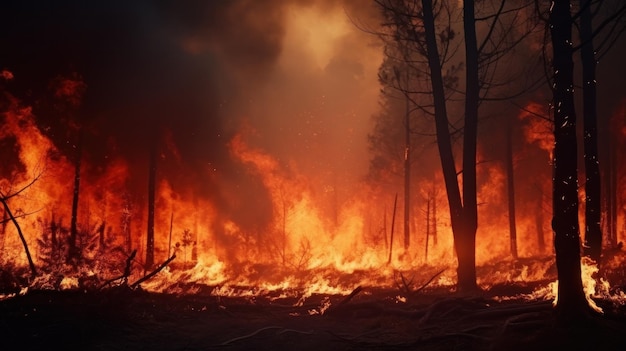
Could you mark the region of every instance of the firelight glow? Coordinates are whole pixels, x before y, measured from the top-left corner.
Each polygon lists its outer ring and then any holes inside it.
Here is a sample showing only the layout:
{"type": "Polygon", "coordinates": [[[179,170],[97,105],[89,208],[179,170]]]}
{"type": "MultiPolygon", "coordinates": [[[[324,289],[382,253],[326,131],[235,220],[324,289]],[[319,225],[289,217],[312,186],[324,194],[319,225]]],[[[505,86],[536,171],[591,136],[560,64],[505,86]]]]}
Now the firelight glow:
{"type": "MultiPolygon", "coordinates": [[[[399,170],[375,164],[370,149],[374,117],[384,112],[378,75],[383,59],[383,43],[357,26],[379,26],[379,11],[358,1],[317,1],[268,2],[267,8],[247,2],[208,2],[197,9],[182,4],[129,6],[128,19],[120,19],[119,28],[99,22],[85,29],[85,21],[67,21],[68,31],[90,35],[70,34],[73,51],[44,42],[32,44],[51,58],[39,69],[16,54],[14,60],[0,61],[1,119],[0,140],[7,163],[0,168],[0,189],[4,195],[36,182],[10,201],[37,266],[45,269],[31,286],[55,289],[80,288],[85,281],[118,277],[132,251],[138,251],[132,265],[132,278],[142,276],[147,247],[149,155],[152,147],[156,150],[155,213],[155,261],[160,264],[175,254],[174,262],[142,286],[149,291],[189,294],[210,287],[210,294],[221,296],[253,296],[261,294],[294,294],[303,299],[315,294],[348,294],[357,286],[396,288],[399,273],[415,276],[416,285],[443,271],[431,285],[453,289],[456,263],[446,192],[433,136],[415,129],[420,138],[413,147],[410,226],[411,245],[403,248],[402,195],[394,209],[394,195],[403,193],[403,182],[399,170]],[[72,210],[72,199],[77,156],[80,160],[80,193],[77,215],[81,252],[88,267],[78,269],[64,260],[72,210]],[[369,172],[379,166],[383,175],[375,179],[369,172]]],[[[554,280],[549,212],[553,140],[549,121],[536,118],[546,110],[535,96],[522,104],[527,111],[511,115],[520,128],[515,138],[518,262],[510,258],[507,215],[506,176],[496,141],[502,132],[485,122],[478,149],[478,200],[479,223],[476,249],[479,286],[486,288],[509,282],[521,283],[554,280]]],[[[25,269],[27,262],[19,235],[5,213],[0,236],[1,263],[25,269]]],[[[624,146],[623,110],[616,109],[613,116],[622,135],[618,146],[624,146]]],[[[621,183],[617,201],[624,205],[626,186],[621,183]]],[[[624,227],[625,206],[618,214],[618,228],[624,227]]],[[[548,293],[537,293],[533,298],[552,298],[548,293]]],[[[588,294],[606,294],[608,286],[588,294]]],[[[418,121],[429,121],[429,116],[416,114],[418,121]]],[[[54,30],[54,23],[36,30],[54,30]]],[[[621,230],[619,240],[626,240],[626,233],[621,230]]],[[[590,278],[592,268],[583,271],[590,278]]]]}

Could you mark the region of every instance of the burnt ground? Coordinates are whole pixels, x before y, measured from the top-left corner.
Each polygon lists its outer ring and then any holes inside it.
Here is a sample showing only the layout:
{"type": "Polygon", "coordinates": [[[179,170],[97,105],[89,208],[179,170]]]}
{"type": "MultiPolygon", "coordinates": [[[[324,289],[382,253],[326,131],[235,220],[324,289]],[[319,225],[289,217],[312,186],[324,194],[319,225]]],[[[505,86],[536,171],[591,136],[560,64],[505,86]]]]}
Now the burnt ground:
{"type": "Polygon", "coordinates": [[[95,292],[67,291],[32,291],[0,302],[0,350],[38,350],[51,349],[78,350],[531,350],[626,350],[626,309],[603,300],[596,302],[605,308],[605,314],[577,323],[557,323],[550,301],[502,300],[496,296],[513,296],[528,288],[511,285],[497,287],[476,296],[457,296],[446,290],[424,290],[402,303],[395,297],[399,291],[365,288],[351,298],[344,296],[310,296],[299,306],[297,297],[217,297],[206,294],[186,295],[158,294],[119,288],[95,292]]]}

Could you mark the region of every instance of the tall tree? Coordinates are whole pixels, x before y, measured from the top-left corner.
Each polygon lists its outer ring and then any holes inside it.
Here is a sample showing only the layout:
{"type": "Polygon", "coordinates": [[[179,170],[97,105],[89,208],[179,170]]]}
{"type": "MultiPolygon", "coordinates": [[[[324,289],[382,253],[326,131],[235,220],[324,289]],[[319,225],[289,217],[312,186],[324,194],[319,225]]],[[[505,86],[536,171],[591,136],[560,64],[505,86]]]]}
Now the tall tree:
{"type": "Polygon", "coordinates": [[[388,170],[401,167],[404,191],[403,231],[403,246],[406,253],[410,245],[411,239],[411,188],[412,174],[411,169],[414,162],[413,144],[415,143],[413,116],[416,110],[415,101],[412,97],[415,88],[410,86],[416,82],[412,79],[417,73],[409,64],[411,52],[406,46],[392,41],[386,40],[386,57],[380,69],[379,78],[380,83],[385,87],[383,97],[389,105],[384,114],[402,114],[402,119],[395,116],[378,116],[375,135],[370,135],[370,143],[375,150],[376,157],[374,158],[372,166],[376,168],[380,168],[381,157],[386,159],[385,163],[399,163],[398,166],[384,167],[388,170]],[[396,102],[402,101],[402,108],[395,106],[396,102]],[[398,143],[401,139],[403,144],[398,143]],[[397,135],[392,137],[392,133],[397,135]],[[385,125],[390,123],[394,125],[385,125]]]}
{"type": "MultiPolygon", "coordinates": [[[[411,192],[411,115],[410,100],[408,96],[405,96],[404,131],[405,150],[404,151],[404,213],[404,248],[406,253],[410,245],[410,234],[411,192]]],[[[406,82],[409,82],[408,72],[406,72],[406,82]]]]}
{"type": "Polygon", "coordinates": [[[33,260],[25,237],[17,219],[18,217],[22,217],[25,215],[17,216],[12,212],[8,202],[12,198],[17,197],[28,189],[41,177],[41,173],[18,190],[9,189],[6,193],[4,189],[0,189],[0,202],[2,205],[4,212],[8,217],[14,225],[17,231],[25,252],[31,272],[31,276],[34,277],[37,275],[37,270],[33,260]]]}
{"type": "Polygon", "coordinates": [[[156,179],[157,167],[157,139],[155,136],[152,143],[150,146],[149,168],[148,191],[148,211],[146,252],[145,269],[148,270],[152,268],[154,264],[154,253],[155,245],[154,243],[155,239],[154,237],[155,233],[154,229],[155,225],[156,179]]]}
{"type": "Polygon", "coordinates": [[[596,64],[593,43],[591,0],[581,0],[580,21],[581,58],[583,83],[583,139],[585,174],[585,254],[595,261],[599,262],[602,249],[601,214],[601,187],[598,154],[597,131],[596,86],[596,64]]]}
{"type": "Polygon", "coordinates": [[[585,173],[585,246],[584,254],[596,262],[600,261],[602,249],[602,236],[601,220],[602,206],[601,179],[599,161],[598,138],[598,126],[596,80],[596,68],[597,56],[601,56],[609,50],[614,42],[626,28],[626,24],[619,21],[626,12],[626,6],[623,2],[613,9],[595,29],[592,23],[595,16],[608,1],[604,0],[578,0],[580,10],[576,15],[579,19],[580,55],[582,67],[583,129],[583,142],[585,173]],[[593,43],[597,36],[600,43],[599,48],[604,51],[597,54],[593,43]],[[609,30],[602,31],[608,26],[609,30]]]}
{"type": "Polygon", "coordinates": [[[72,262],[76,263],[76,261],[80,259],[81,253],[81,249],[78,244],[78,226],[77,228],[80,187],[81,166],[83,142],[82,133],[82,128],[78,132],[78,139],[76,144],[74,164],[75,171],[74,176],[71,217],[70,226],[70,234],[68,240],[68,252],[67,261],[68,263],[72,262]]]}
{"type": "Polygon", "coordinates": [[[507,119],[506,133],[507,133],[505,162],[506,168],[508,203],[510,246],[511,255],[514,259],[518,259],[517,240],[516,221],[515,198],[514,163],[513,141],[512,134],[512,121],[507,119]]]}
{"type": "Polygon", "coordinates": [[[553,159],[553,217],[552,222],[558,279],[558,293],[557,308],[561,316],[576,317],[586,314],[590,309],[584,294],[581,275],[580,238],[578,216],[578,184],[576,124],[576,115],[574,102],[573,75],[572,21],[569,0],[557,0],[552,2],[549,24],[553,54],[552,60],[553,74],[554,137],[555,141],[553,159]]]}
{"type": "Polygon", "coordinates": [[[396,26],[398,35],[396,41],[410,43],[414,46],[416,52],[426,58],[426,68],[422,70],[428,78],[428,97],[432,100],[431,113],[434,117],[438,150],[443,172],[458,263],[457,274],[459,291],[472,291],[477,289],[475,262],[476,229],[478,225],[476,169],[479,104],[483,101],[489,89],[495,86],[493,78],[498,61],[525,36],[510,41],[515,21],[503,26],[502,19],[505,13],[515,13],[529,4],[525,1],[523,6],[505,9],[505,1],[497,2],[494,13],[476,18],[474,1],[463,1],[463,32],[465,48],[465,70],[464,113],[462,135],[462,170],[458,172],[454,157],[450,118],[446,106],[447,96],[451,83],[449,74],[443,75],[448,48],[441,48],[439,44],[455,36],[455,31],[449,21],[445,28],[437,28],[437,16],[443,12],[449,18],[457,5],[451,2],[426,0],[420,2],[404,0],[379,1],[389,20],[396,26]],[[476,25],[479,21],[487,24],[486,33],[478,44],[476,25]],[[460,172],[461,180],[457,179],[460,172]]]}

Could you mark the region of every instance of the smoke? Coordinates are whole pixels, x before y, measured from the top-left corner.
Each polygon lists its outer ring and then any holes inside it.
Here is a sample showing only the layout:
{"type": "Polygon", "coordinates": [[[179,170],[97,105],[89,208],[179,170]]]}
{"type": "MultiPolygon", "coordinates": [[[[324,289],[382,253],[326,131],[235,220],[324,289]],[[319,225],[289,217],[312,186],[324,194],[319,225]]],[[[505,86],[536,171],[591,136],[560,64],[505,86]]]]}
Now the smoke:
{"type": "Polygon", "coordinates": [[[349,18],[376,24],[376,8],[358,1],[303,0],[291,1],[252,1],[248,0],[216,1],[122,1],[90,2],[67,0],[49,2],[32,0],[4,2],[0,27],[0,45],[3,49],[0,66],[16,75],[7,88],[33,106],[37,122],[60,149],[69,153],[78,140],[69,128],[74,123],[83,127],[83,152],[91,173],[103,172],[112,160],[124,159],[130,164],[130,185],[140,200],[144,199],[148,172],[148,155],[155,141],[159,152],[159,177],[169,180],[175,192],[211,199],[230,218],[237,217],[243,227],[269,221],[269,198],[262,184],[229,154],[228,143],[241,130],[251,131],[245,135],[251,144],[274,155],[284,167],[304,172],[333,186],[351,183],[367,166],[366,141],[370,116],[377,107],[376,71],[381,58],[374,37],[358,29],[349,18]],[[73,109],[60,106],[55,80],[79,75],[86,88],[73,109]]]}

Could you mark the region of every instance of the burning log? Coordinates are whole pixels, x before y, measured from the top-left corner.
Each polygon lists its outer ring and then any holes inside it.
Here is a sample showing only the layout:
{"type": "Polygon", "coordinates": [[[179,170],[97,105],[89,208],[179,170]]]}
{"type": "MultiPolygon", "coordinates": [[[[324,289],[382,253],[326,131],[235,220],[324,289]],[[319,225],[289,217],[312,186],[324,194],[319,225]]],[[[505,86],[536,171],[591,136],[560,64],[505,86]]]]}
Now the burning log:
{"type": "Polygon", "coordinates": [[[150,279],[158,273],[167,266],[170,262],[174,260],[176,256],[176,254],[174,254],[170,257],[154,270],[150,273],[143,277],[139,279],[134,283],[130,285],[130,289],[134,289],[142,283],[150,279]]]}

